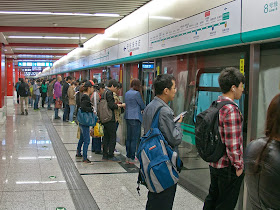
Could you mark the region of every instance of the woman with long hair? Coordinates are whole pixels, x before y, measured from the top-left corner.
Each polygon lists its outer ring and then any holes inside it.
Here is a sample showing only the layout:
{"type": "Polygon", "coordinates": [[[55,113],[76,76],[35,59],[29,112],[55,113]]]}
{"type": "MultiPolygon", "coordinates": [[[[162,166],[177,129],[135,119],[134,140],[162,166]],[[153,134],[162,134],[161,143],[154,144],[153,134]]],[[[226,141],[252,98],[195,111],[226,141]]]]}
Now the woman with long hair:
{"type": "MultiPolygon", "coordinates": [[[[76,157],[79,158],[83,157],[83,162],[91,164],[92,163],[87,157],[87,155],[88,147],[90,143],[90,130],[89,126],[79,124],[80,130],[80,137],[77,148],[77,152],[76,157]],[[83,155],[81,155],[81,148],[83,144],[83,155]]],[[[86,81],[84,85],[80,87],[80,92],[84,93],[83,94],[81,98],[81,102],[80,107],[82,112],[93,112],[93,109],[91,101],[89,96],[93,93],[94,90],[92,81],[86,81]]]]}
{"type": "Polygon", "coordinates": [[[141,131],[142,115],[141,111],[145,110],[145,105],[143,101],[140,93],[141,89],[141,83],[139,79],[133,79],[131,82],[131,89],[125,93],[125,101],[126,107],[125,112],[125,116],[127,127],[126,149],[127,154],[126,157],[126,163],[130,164],[134,164],[135,162],[135,158],[136,146],[138,142],[140,139],[141,131]]]}
{"type": "Polygon", "coordinates": [[[249,198],[253,209],[280,209],[280,94],[277,94],[272,100],[268,108],[266,122],[265,137],[252,141],[248,146],[244,155],[245,171],[246,174],[245,179],[248,190],[249,198]]]}

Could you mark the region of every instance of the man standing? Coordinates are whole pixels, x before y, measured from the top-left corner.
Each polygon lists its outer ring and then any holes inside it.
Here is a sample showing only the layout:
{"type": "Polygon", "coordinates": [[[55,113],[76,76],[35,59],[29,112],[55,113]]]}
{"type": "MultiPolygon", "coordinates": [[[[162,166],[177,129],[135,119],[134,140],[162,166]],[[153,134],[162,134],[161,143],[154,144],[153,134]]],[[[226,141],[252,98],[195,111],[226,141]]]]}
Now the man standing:
{"type": "Polygon", "coordinates": [[[38,103],[39,103],[40,95],[40,86],[41,88],[40,84],[40,80],[39,79],[37,80],[36,81],[33,86],[33,91],[35,96],[34,109],[35,110],[39,110],[38,103]]]}
{"type": "MultiPolygon", "coordinates": [[[[57,75],[57,80],[55,84],[54,85],[54,92],[55,100],[59,100],[57,101],[61,100],[62,94],[61,86],[60,82],[62,81],[62,77],[59,75],[58,77],[57,75]]],[[[58,108],[54,108],[55,114],[55,119],[61,119],[58,115],[58,108]]]]}
{"type": "Polygon", "coordinates": [[[20,103],[19,98],[19,94],[18,89],[21,82],[20,80],[21,78],[19,80],[15,85],[16,90],[17,94],[17,103],[19,104],[20,103]]]}
{"type": "Polygon", "coordinates": [[[47,89],[48,105],[48,110],[52,110],[51,104],[53,100],[53,96],[54,84],[55,80],[54,79],[50,79],[52,80],[49,80],[49,83],[47,89]]]}
{"type": "MultiPolygon", "coordinates": [[[[19,84],[18,88],[18,92],[20,96],[21,113],[21,115],[24,115],[24,110],[26,114],[27,116],[28,114],[28,98],[30,91],[29,92],[29,87],[27,83],[25,83],[23,78],[20,78],[21,83],[19,84]],[[24,109],[23,102],[25,102],[25,109],[24,109]]],[[[27,81],[28,83],[28,80],[27,81]]]]}
{"type": "Polygon", "coordinates": [[[124,104],[115,104],[115,101],[113,96],[113,92],[116,92],[118,87],[118,83],[116,80],[112,79],[113,80],[109,80],[108,87],[105,91],[102,96],[103,99],[104,97],[107,101],[108,106],[112,111],[112,119],[108,122],[104,123],[104,131],[103,152],[103,160],[107,161],[105,160],[116,162],[121,162],[115,157],[114,156],[114,151],[116,144],[116,123],[115,119],[114,110],[118,109],[119,107],[123,107],[126,105],[124,104]]]}
{"type": "MultiPolygon", "coordinates": [[[[209,193],[205,200],[203,209],[206,210],[232,210],[235,208],[238,198],[241,185],[244,177],[243,170],[244,166],[243,157],[243,147],[242,124],[243,119],[237,104],[236,105],[228,104],[219,109],[219,123],[218,127],[222,142],[225,144],[226,148],[224,155],[220,158],[218,162],[211,162],[209,168],[210,166],[211,185],[210,183],[209,193]]],[[[234,100],[238,100],[241,98],[243,90],[243,86],[245,79],[238,69],[230,67],[232,68],[227,68],[222,71],[218,79],[221,90],[223,94],[218,99],[218,103],[224,101],[228,101],[235,104],[234,100]]]]}
{"type": "MultiPolygon", "coordinates": [[[[174,113],[172,109],[167,104],[174,99],[176,92],[175,82],[175,78],[171,75],[167,74],[162,75],[158,75],[154,83],[155,92],[156,96],[145,109],[143,116],[143,121],[144,133],[146,133],[150,130],[153,118],[155,114],[159,107],[163,107],[160,109],[159,122],[159,128],[169,145],[178,153],[178,146],[182,140],[182,133],[181,124],[183,117],[181,116],[179,120],[175,124],[174,119],[174,113]]],[[[160,193],[148,192],[148,200],[146,205],[146,209],[149,210],[159,209],[162,210],[171,210],[173,205],[177,184],[176,184],[171,187],[165,190],[160,193]]]]}
{"type": "Polygon", "coordinates": [[[64,106],[63,121],[67,121],[68,123],[69,119],[69,113],[70,111],[68,94],[68,89],[71,84],[72,80],[72,78],[73,77],[69,76],[66,78],[66,82],[64,82],[62,92],[62,99],[64,106]]]}

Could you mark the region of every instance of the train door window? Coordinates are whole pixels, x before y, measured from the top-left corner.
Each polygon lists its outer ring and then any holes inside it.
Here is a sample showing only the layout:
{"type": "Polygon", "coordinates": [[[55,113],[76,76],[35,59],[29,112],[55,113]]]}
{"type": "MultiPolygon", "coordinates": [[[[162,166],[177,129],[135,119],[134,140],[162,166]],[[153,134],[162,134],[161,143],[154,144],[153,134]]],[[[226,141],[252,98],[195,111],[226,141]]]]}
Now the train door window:
{"type": "MultiPolygon", "coordinates": [[[[218,82],[218,78],[220,74],[221,69],[218,69],[214,70],[203,70],[204,73],[199,74],[199,82],[197,90],[197,95],[196,112],[194,117],[195,117],[200,113],[204,111],[209,108],[213,101],[217,100],[218,96],[222,95],[218,82]]],[[[240,100],[235,100],[235,103],[237,103],[242,113],[243,113],[244,108],[243,108],[245,96],[243,94],[240,100]]]]}
{"type": "Polygon", "coordinates": [[[147,61],[142,63],[142,77],[143,95],[145,104],[147,105],[152,101],[154,97],[153,84],[155,76],[154,66],[154,62],[152,61],[147,61]]]}

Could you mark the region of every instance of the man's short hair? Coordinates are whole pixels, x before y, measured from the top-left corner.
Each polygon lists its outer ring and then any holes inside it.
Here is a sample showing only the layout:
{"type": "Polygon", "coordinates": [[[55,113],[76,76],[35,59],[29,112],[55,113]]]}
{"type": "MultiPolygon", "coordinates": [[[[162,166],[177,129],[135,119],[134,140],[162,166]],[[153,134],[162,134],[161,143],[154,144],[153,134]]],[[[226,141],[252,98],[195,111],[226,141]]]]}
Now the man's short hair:
{"type": "Polygon", "coordinates": [[[72,76],[67,76],[66,81],[68,81],[73,79],[72,76]]]}
{"type": "Polygon", "coordinates": [[[110,81],[109,79],[108,86],[109,87],[113,87],[111,86],[118,87],[118,83],[115,79],[111,79],[110,81]]]}
{"type": "Polygon", "coordinates": [[[165,88],[171,89],[172,85],[173,87],[173,82],[171,81],[176,81],[175,77],[173,75],[169,74],[160,74],[162,75],[158,75],[154,82],[155,94],[156,95],[161,95],[163,92],[165,88]]]}
{"type": "Polygon", "coordinates": [[[245,79],[242,73],[236,68],[232,67],[228,67],[223,70],[222,71],[220,74],[218,79],[219,85],[221,89],[222,93],[226,93],[230,91],[231,88],[234,84],[237,88],[239,86],[242,81],[243,85],[245,83],[245,79]]]}

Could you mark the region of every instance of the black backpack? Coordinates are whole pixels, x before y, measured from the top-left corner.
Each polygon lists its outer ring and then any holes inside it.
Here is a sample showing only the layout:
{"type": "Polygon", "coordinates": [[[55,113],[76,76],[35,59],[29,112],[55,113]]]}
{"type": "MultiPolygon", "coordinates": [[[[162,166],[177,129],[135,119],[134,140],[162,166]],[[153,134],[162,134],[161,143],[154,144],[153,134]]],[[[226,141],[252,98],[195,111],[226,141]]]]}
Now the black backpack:
{"type": "Polygon", "coordinates": [[[226,145],[222,142],[221,137],[219,131],[219,110],[224,106],[228,104],[232,104],[238,106],[234,103],[229,101],[224,101],[220,102],[214,101],[208,109],[201,113],[197,115],[196,119],[195,130],[195,137],[196,147],[200,156],[204,161],[209,162],[218,162],[220,158],[224,155],[226,151],[226,145]]]}

